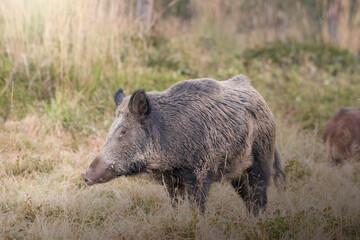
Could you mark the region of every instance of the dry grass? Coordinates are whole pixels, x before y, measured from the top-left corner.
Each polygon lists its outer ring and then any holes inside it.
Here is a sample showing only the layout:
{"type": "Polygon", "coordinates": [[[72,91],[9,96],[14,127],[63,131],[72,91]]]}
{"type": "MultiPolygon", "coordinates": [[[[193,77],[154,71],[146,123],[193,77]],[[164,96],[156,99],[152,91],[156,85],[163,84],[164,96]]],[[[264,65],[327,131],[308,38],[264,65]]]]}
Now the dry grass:
{"type": "MultiPolygon", "coordinates": [[[[100,62],[105,71],[108,64],[118,70],[124,67],[123,55],[126,55],[126,67],[134,66],[137,62],[135,48],[131,46],[130,37],[135,35],[137,30],[133,20],[131,5],[121,1],[105,1],[35,0],[25,2],[20,0],[5,0],[0,2],[0,25],[1,31],[0,46],[5,49],[4,53],[10,57],[14,72],[24,71],[30,86],[40,82],[45,88],[55,87],[59,89],[69,86],[71,82],[76,80],[77,85],[91,86],[91,75],[94,71],[94,65],[100,62]]],[[[13,74],[5,80],[11,83],[13,74]]],[[[70,87],[76,87],[73,83],[70,87]]]]}
{"type": "Polygon", "coordinates": [[[265,239],[269,238],[282,239],[355,239],[360,236],[360,198],[359,163],[346,164],[342,167],[334,168],[325,163],[322,144],[317,141],[316,134],[312,132],[303,132],[280,121],[279,137],[278,141],[288,179],[287,191],[278,193],[272,183],[268,190],[269,202],[267,210],[257,218],[249,215],[242,201],[228,184],[214,184],[211,189],[205,216],[191,209],[186,201],[177,210],[172,208],[163,187],[155,184],[146,177],[122,177],[105,184],[88,187],[83,184],[80,175],[100,148],[107,133],[102,130],[84,139],[76,140],[60,128],[56,131],[50,131],[46,128],[50,120],[45,117],[30,116],[21,121],[8,121],[0,126],[1,133],[0,166],[0,221],[2,225],[0,231],[0,238],[11,239],[189,239],[265,239]]]}
{"type": "MultiPolygon", "coordinates": [[[[18,65],[25,65],[30,68],[28,64],[34,61],[42,67],[53,64],[60,65],[60,71],[59,81],[66,80],[73,66],[82,78],[86,76],[86,71],[91,71],[93,62],[110,62],[120,69],[137,66],[141,61],[135,48],[144,43],[143,51],[147,46],[146,39],[139,34],[133,14],[135,4],[131,2],[110,0],[106,1],[34,0],[25,3],[21,0],[3,0],[0,4],[0,22],[2,30],[1,41],[14,62],[18,65]],[[135,44],[130,40],[134,35],[140,38],[135,44]]],[[[194,14],[192,23],[184,26],[184,22],[158,19],[158,14],[169,9],[159,9],[154,13],[156,21],[156,28],[160,30],[162,35],[174,37],[183,37],[184,35],[207,36],[218,29],[222,30],[217,34],[228,35],[241,42],[243,48],[258,45],[263,45],[270,41],[277,40],[295,39],[300,41],[312,38],[313,25],[319,25],[322,32],[321,36],[325,41],[329,40],[327,23],[324,21],[320,24],[309,18],[305,5],[298,1],[294,4],[277,1],[250,4],[246,1],[228,1],[210,0],[205,2],[197,0],[192,0],[189,4],[194,14]]],[[[356,9],[352,9],[351,0],[340,1],[341,9],[337,17],[339,21],[337,38],[334,43],[345,48],[349,48],[355,52],[359,50],[360,4],[353,5],[356,9]]],[[[323,19],[326,20],[331,11],[326,11],[332,5],[324,1],[324,8],[323,19]]]]}

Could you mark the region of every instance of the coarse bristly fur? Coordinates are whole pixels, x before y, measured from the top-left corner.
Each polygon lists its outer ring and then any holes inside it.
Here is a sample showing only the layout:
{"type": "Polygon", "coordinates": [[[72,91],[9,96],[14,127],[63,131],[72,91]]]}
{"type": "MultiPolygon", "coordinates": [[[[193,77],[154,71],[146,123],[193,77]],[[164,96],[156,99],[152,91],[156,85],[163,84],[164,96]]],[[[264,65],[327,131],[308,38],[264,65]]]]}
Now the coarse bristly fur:
{"type": "Polygon", "coordinates": [[[360,160],[360,108],[342,107],[330,118],[325,127],[323,135],[323,143],[324,141],[328,161],[335,165],[341,164],[345,161],[352,159],[356,160],[360,160]]]}
{"type": "Polygon", "coordinates": [[[244,200],[249,210],[256,214],[267,205],[266,190],[272,173],[277,184],[284,182],[285,176],[281,169],[279,155],[275,147],[276,125],[274,116],[262,97],[252,86],[244,75],[239,75],[225,81],[218,81],[211,79],[196,79],[179,82],[163,92],[146,92],[142,90],[135,91],[130,97],[124,97],[121,88],[115,93],[114,98],[117,107],[115,120],[110,128],[107,139],[100,153],[95,159],[87,172],[82,176],[88,185],[109,181],[117,176],[135,174],[141,172],[150,172],[158,180],[163,182],[174,204],[187,193],[191,203],[204,211],[208,191],[211,183],[224,179],[228,179],[239,194],[244,200]]]}

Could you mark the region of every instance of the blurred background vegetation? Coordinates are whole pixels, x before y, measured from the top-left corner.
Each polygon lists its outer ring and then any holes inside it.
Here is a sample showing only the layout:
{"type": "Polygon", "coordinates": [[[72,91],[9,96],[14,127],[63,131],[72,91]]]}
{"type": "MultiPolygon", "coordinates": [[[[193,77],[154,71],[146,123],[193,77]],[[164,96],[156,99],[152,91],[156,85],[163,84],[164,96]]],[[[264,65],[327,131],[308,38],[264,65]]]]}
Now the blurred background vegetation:
{"type": "Polygon", "coordinates": [[[299,124],[306,129],[321,129],[331,114],[340,106],[360,106],[360,0],[354,0],[256,0],[252,1],[238,0],[177,0],[153,0],[152,13],[146,31],[137,15],[137,1],[101,0],[0,0],[0,123],[10,119],[21,119],[29,114],[38,114],[47,116],[55,127],[61,127],[77,134],[89,134],[98,127],[104,128],[111,120],[114,110],[112,94],[119,87],[123,87],[127,95],[139,87],[148,91],[163,90],[176,82],[190,78],[211,77],[219,80],[226,79],[240,73],[246,74],[272,108],[277,118],[286,118],[290,123],[299,124]]]}

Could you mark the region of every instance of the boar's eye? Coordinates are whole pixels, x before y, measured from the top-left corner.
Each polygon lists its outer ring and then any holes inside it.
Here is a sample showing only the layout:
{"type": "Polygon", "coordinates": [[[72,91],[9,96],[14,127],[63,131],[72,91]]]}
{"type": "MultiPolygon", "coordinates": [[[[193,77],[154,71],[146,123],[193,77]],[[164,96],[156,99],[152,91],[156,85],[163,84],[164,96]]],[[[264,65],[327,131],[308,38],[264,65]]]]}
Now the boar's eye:
{"type": "Polygon", "coordinates": [[[126,129],[121,129],[118,136],[120,137],[118,138],[121,138],[125,136],[127,134],[128,130],[126,129]]]}

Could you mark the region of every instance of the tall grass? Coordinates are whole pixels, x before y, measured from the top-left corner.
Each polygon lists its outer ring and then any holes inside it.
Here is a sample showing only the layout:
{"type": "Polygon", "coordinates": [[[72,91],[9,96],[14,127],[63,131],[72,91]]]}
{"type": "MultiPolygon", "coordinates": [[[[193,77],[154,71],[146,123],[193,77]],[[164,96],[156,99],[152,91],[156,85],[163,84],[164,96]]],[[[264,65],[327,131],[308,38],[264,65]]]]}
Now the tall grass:
{"type": "MultiPolygon", "coordinates": [[[[199,77],[211,77],[223,79],[247,70],[256,82],[258,77],[246,65],[247,57],[243,55],[245,48],[261,45],[267,46],[268,42],[278,39],[286,42],[290,40],[301,41],[311,39],[316,40],[316,27],[324,29],[325,23],[317,23],[317,18],[310,17],[309,10],[318,0],[311,4],[297,0],[295,4],[281,1],[268,1],[251,3],[247,1],[170,1],[162,0],[165,4],[157,6],[154,16],[154,25],[150,34],[146,36],[140,32],[134,17],[136,1],[105,1],[33,0],[25,2],[21,0],[3,0],[0,4],[0,67],[0,95],[0,115],[2,119],[19,116],[23,117],[29,112],[43,110],[43,106],[50,104],[51,99],[61,96],[63,101],[68,101],[77,106],[82,105],[84,112],[97,112],[102,114],[110,109],[111,95],[117,87],[122,86],[128,94],[135,89],[141,87],[151,90],[162,90],[173,83],[183,79],[199,77]],[[181,10],[177,15],[165,14],[175,8],[181,10]]],[[[350,0],[342,3],[341,17],[341,46],[349,46],[352,51],[357,47],[358,17],[358,4],[352,10],[350,0]],[[348,22],[347,28],[342,26],[348,22]]]]}
{"type": "Polygon", "coordinates": [[[35,0],[27,2],[18,0],[12,1],[4,0],[1,4],[2,15],[3,21],[2,26],[4,29],[2,36],[2,42],[13,61],[22,62],[26,65],[29,59],[37,62],[42,66],[46,66],[53,63],[57,63],[60,68],[59,80],[64,80],[69,72],[72,66],[84,71],[89,70],[93,62],[100,61],[121,61],[118,58],[119,50],[123,49],[125,44],[123,38],[125,34],[130,36],[135,32],[133,20],[130,13],[132,5],[125,2],[117,1],[58,1],[54,0],[50,1],[35,0]]]}
{"type": "MultiPolygon", "coordinates": [[[[31,91],[31,86],[40,83],[51,92],[51,87],[60,89],[67,86],[75,90],[84,89],[90,92],[94,79],[106,66],[113,66],[117,69],[121,69],[124,62],[122,58],[125,53],[128,60],[136,53],[130,51],[134,49],[128,46],[126,36],[132,36],[135,31],[133,22],[128,9],[133,5],[117,1],[49,1],[35,0],[27,2],[16,0],[14,1],[1,1],[1,13],[3,20],[2,26],[3,32],[1,39],[3,54],[9,58],[13,69],[24,72],[24,79],[31,91]]],[[[7,78],[8,83],[13,79],[7,78]]],[[[131,63],[130,59],[127,64],[131,63]]]]}

